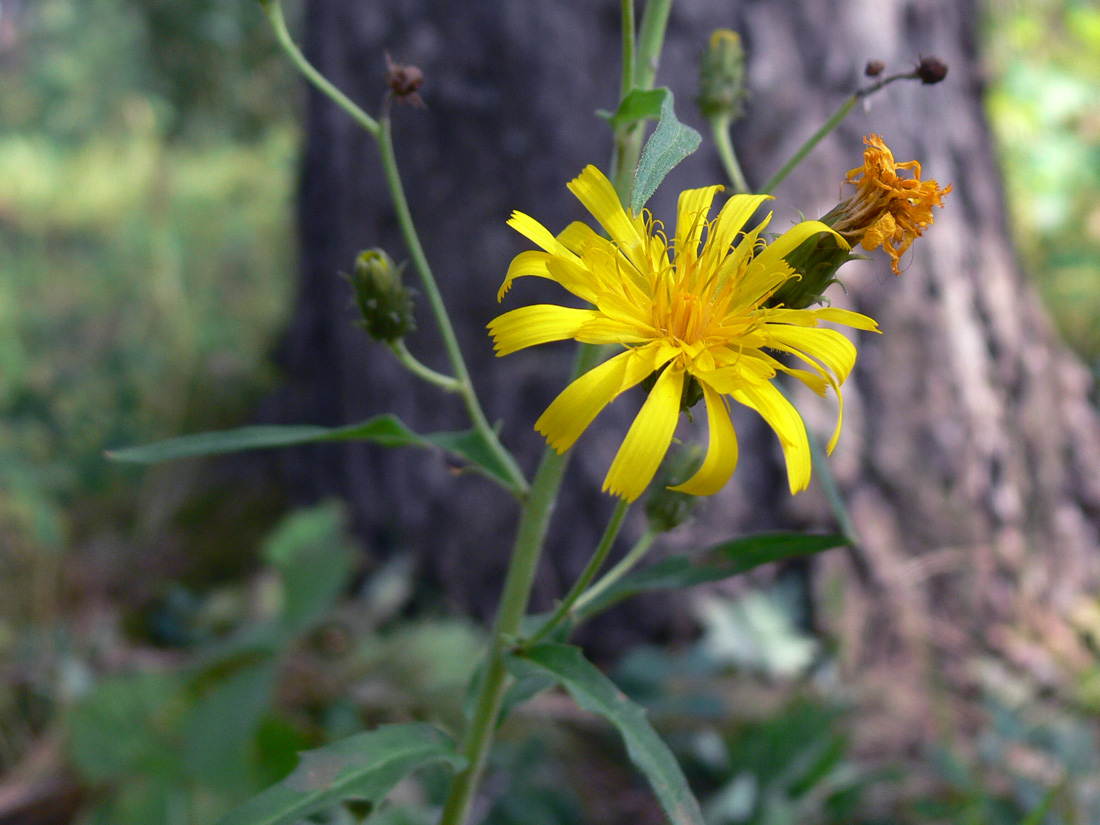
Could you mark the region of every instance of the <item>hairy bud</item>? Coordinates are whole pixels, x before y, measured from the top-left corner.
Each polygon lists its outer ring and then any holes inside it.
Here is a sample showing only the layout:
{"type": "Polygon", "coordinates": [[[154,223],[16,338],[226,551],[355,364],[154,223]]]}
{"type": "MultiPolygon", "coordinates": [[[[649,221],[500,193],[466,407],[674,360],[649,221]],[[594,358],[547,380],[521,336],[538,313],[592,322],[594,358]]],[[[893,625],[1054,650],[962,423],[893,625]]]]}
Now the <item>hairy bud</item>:
{"type": "Polygon", "coordinates": [[[362,318],[362,325],[374,340],[392,343],[401,339],[416,328],[413,317],[411,293],[402,283],[401,275],[404,265],[396,266],[386,253],[379,249],[372,249],[360,253],[357,257],[352,275],[343,275],[352,284],[356,303],[362,318]]]}
{"type": "Polygon", "coordinates": [[[702,463],[703,455],[701,447],[696,444],[675,453],[666,460],[661,468],[645,502],[644,510],[650,527],[657,532],[668,532],[687,521],[693,513],[699,501],[699,497],[688,493],[678,492],[668,488],[682,483],[696,472],[702,463]]]}
{"type": "Polygon", "coordinates": [[[745,56],[739,35],[730,29],[718,29],[712,34],[707,48],[702,57],[700,71],[700,91],[697,102],[701,112],[707,119],[736,120],[743,112],[743,102],[747,95],[744,85],[745,56]]]}

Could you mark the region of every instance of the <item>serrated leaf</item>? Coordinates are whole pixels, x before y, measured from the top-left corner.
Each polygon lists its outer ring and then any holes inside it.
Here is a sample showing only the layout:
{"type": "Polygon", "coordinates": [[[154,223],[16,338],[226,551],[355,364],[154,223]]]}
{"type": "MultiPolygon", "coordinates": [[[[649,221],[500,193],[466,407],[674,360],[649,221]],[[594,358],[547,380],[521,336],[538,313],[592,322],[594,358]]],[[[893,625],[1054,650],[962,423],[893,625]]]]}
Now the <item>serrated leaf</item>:
{"type": "Polygon", "coordinates": [[[151,463],[193,457],[217,455],[249,450],[346,441],[369,441],[387,447],[434,447],[454,454],[470,464],[475,470],[509,489],[513,486],[508,473],[478,431],[472,430],[421,435],[412,431],[394,415],[385,414],[346,427],[330,428],[313,425],[257,425],[224,431],[181,436],[150,444],[106,451],[107,457],[117,461],[132,463],[151,463]]]}
{"type": "Polygon", "coordinates": [[[647,568],[628,575],[610,587],[580,611],[583,620],[615,603],[643,592],[684,587],[720,580],[741,574],[767,563],[810,555],[829,549],[850,544],[849,538],[839,535],[813,535],[794,533],[765,533],[722,542],[695,556],[671,556],[647,568]]]}
{"type": "Polygon", "coordinates": [[[671,95],[670,90],[664,87],[654,89],[634,89],[622,100],[614,113],[603,110],[598,111],[597,115],[607,120],[610,126],[614,129],[637,122],[661,117],[662,106],[667,96],[671,95]]]}
{"type": "Polygon", "coordinates": [[[613,724],[623,738],[631,760],[645,776],[669,819],[677,825],[703,825],[702,812],[674,756],[647,721],[644,709],[629,699],[604,675],[584,658],[579,648],[555,643],[544,643],[534,646],[512,659],[521,665],[520,672],[530,673],[531,665],[551,676],[566,689],[582,709],[601,715],[613,724]]]}
{"type": "Polygon", "coordinates": [[[466,761],[455,753],[453,742],[436,728],[424,723],[408,723],[381,727],[373,731],[356,735],[328,746],[303,753],[296,769],[281,782],[249,800],[222,819],[217,825],[280,825],[297,822],[302,818],[348,799],[354,799],[377,805],[401,779],[416,770],[432,764],[444,763],[457,771],[466,761]]]}
{"type": "Polygon", "coordinates": [[[638,167],[635,172],[631,201],[631,210],[637,215],[671,169],[696,150],[701,142],[701,136],[696,130],[679,122],[675,115],[673,94],[669,91],[661,103],[660,121],[644,147],[638,167]]]}

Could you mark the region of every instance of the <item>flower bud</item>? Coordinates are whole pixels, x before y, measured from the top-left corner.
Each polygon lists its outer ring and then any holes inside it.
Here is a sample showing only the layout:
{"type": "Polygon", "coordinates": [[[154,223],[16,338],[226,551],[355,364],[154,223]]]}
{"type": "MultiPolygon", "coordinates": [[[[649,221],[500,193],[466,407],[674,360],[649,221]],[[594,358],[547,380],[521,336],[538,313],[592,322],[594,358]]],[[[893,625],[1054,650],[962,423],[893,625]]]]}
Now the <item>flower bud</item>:
{"type": "Polygon", "coordinates": [[[945,79],[948,71],[948,66],[941,60],[933,55],[926,57],[922,57],[915,71],[916,74],[924,85],[930,85],[938,83],[945,79]]]}
{"type": "Polygon", "coordinates": [[[729,29],[719,29],[714,31],[701,61],[700,74],[700,91],[697,101],[701,113],[709,120],[719,119],[729,121],[737,119],[743,112],[743,102],[747,95],[744,85],[744,71],[745,57],[739,34],[729,29]]]}
{"type": "Polygon", "coordinates": [[[867,62],[863,73],[868,77],[879,77],[885,69],[885,64],[882,60],[872,59],[867,62]]]}
{"type": "MultiPolygon", "coordinates": [[[[765,303],[769,306],[782,306],[794,309],[804,309],[820,301],[824,292],[832,283],[837,282],[836,273],[839,267],[856,256],[852,254],[850,247],[844,244],[837,236],[830,233],[822,233],[806,240],[784,259],[800,277],[789,278],[765,303]]],[[[829,224],[828,218],[822,218],[823,223],[829,224]]]]}
{"type": "Polygon", "coordinates": [[[680,484],[693,475],[702,464],[703,456],[702,448],[698,444],[694,444],[671,455],[663,464],[656,478],[656,482],[650,489],[644,508],[650,527],[657,532],[668,532],[687,521],[693,513],[699,501],[698,497],[688,493],[675,491],[669,488],[680,484]]]}
{"type": "Polygon", "coordinates": [[[353,287],[356,303],[362,318],[361,323],[371,337],[378,341],[393,342],[401,339],[416,328],[413,318],[411,292],[402,284],[401,275],[404,265],[396,266],[386,253],[378,248],[359,253],[352,275],[344,275],[353,287]]]}

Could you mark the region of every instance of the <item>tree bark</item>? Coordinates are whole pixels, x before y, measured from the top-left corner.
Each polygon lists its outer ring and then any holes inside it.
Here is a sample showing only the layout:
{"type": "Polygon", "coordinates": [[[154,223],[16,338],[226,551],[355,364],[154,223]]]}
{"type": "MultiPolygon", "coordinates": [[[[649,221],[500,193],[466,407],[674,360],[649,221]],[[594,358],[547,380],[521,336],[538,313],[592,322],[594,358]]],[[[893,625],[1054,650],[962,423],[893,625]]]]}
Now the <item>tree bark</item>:
{"type": "MultiPolygon", "coordinates": [[[[974,653],[993,651],[1034,678],[1062,684],[1050,644],[1073,659],[1072,617],[1100,581],[1100,423],[1089,401],[1090,375],[1058,340],[1013,257],[990,134],[983,118],[973,3],[953,0],[842,0],[819,2],[680,0],[674,6],[658,82],[675,90],[679,117],[705,131],[692,106],[698,55],[711,29],[729,25],[745,38],[752,99],[733,136],[751,183],[761,184],[856,86],[868,58],[882,59],[896,72],[933,53],[951,67],[941,85],[894,84],[848,118],[776,193],[774,227],[825,213],[841,196],[845,170],[861,164],[862,135],[881,133],[900,160],[920,159],[925,174],[956,187],[895,278],[879,252],[842,270],[848,292],[833,299],[877,318],[885,334],[860,336],[858,365],[845,388],[845,429],[832,463],[861,538],[857,548],[815,561],[812,572],[819,624],[839,639],[843,667],[890,709],[877,733],[895,742],[929,733],[928,686],[934,671],[956,686],[972,688],[974,653]]],[[[616,3],[408,2],[381,4],[312,0],[307,5],[307,50],[320,69],[361,103],[381,99],[382,50],[424,69],[426,110],[397,111],[398,155],[415,214],[491,418],[504,421],[503,437],[529,469],[543,446],[531,423],[568,380],[570,348],[543,347],[495,360],[483,325],[500,310],[492,300],[510,258],[529,245],[503,224],[512,209],[521,209],[553,229],[584,215],[563,184],[589,162],[606,167],[611,137],[593,110],[614,108],[618,79],[618,11],[616,3]]],[[[311,94],[301,200],[303,278],[297,313],[283,353],[288,385],[273,406],[281,420],[337,424],[392,410],[420,432],[467,426],[460,405],[418,384],[352,326],[348,288],[335,272],[349,268],[358,249],[382,245],[398,260],[404,256],[372,145],[337,108],[311,94]]],[[[482,613],[491,611],[517,510],[477,477],[454,477],[438,456],[354,446],[301,450],[284,459],[285,475],[303,497],[346,496],[374,552],[417,552],[427,575],[455,604],[482,613]]],[[[687,546],[763,527],[830,529],[832,520],[819,487],[791,499],[773,435],[748,412],[736,417],[742,456],[733,484],[709,501],[699,522],[672,539],[687,546]]],[[[543,605],[563,591],[592,549],[613,504],[597,490],[640,399],[616,401],[583,438],[568,479],[535,598],[543,605]]],[[[716,155],[707,144],[672,173],[650,205],[657,217],[672,218],[678,190],[723,180],[716,155]]],[[[445,369],[431,320],[421,311],[421,329],[408,343],[429,365],[445,369]]],[[[816,432],[827,437],[835,408],[808,394],[795,400],[816,432]]],[[[631,614],[630,625],[665,624],[669,616],[651,602],[631,614]]],[[[551,285],[522,284],[524,303],[556,295],[551,285]]]]}

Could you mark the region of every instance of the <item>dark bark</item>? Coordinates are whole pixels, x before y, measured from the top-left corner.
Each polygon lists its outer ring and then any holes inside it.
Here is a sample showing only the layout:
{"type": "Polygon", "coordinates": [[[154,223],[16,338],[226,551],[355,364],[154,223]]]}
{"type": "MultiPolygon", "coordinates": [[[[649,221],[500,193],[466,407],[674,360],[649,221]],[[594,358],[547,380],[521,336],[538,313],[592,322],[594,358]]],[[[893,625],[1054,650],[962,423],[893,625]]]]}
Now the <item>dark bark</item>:
{"type": "MultiPolygon", "coordinates": [[[[1058,341],[1012,256],[990,136],[982,116],[972,3],[938,0],[805,2],[681,0],[674,7],[659,81],[675,90],[681,118],[702,128],[691,106],[698,54],[712,28],[731,25],[746,39],[752,99],[734,137],[751,182],[761,184],[857,85],[869,57],[903,70],[923,54],[939,54],[951,68],[941,85],[895,84],[850,116],[777,192],[775,226],[828,211],[841,194],[844,171],[861,163],[861,135],[880,132],[900,159],[920,158],[927,176],[955,186],[934,226],[915,247],[898,279],[880,254],[844,268],[849,294],[835,300],[876,317],[886,334],[862,337],[856,371],[846,386],[846,428],[833,462],[862,540],[856,552],[832,554],[813,568],[819,593],[838,583],[845,597],[839,610],[821,602],[820,621],[839,637],[846,666],[897,681],[900,667],[924,685],[922,667],[949,659],[928,653],[995,648],[1010,658],[1042,636],[1027,616],[1065,617],[1098,582],[1097,522],[1100,517],[1100,429],[1088,399],[1088,374],[1058,341]]],[[[606,166],[611,139],[593,110],[613,107],[617,88],[617,3],[359,3],[313,0],[307,4],[307,47],[322,71],[362,102],[381,99],[382,49],[425,70],[428,109],[397,112],[398,154],[413,208],[491,418],[504,420],[503,439],[530,469],[543,444],[530,425],[568,379],[570,348],[544,347],[495,360],[483,325],[499,310],[493,299],[510,257],[529,245],[503,224],[511,209],[525,210],[552,228],[583,215],[563,185],[588,162],[606,166]]],[[[298,310],[284,353],[289,381],[276,406],[282,420],[338,424],[393,410],[419,431],[466,426],[461,406],[418,384],[352,326],[347,286],[335,276],[361,247],[382,246],[400,260],[403,252],[371,141],[333,106],[311,94],[301,207],[303,278],[298,310]]],[[[412,550],[452,602],[485,614],[492,606],[517,509],[480,479],[453,477],[437,455],[345,447],[299,451],[284,461],[287,476],[302,496],[345,495],[375,553],[412,550]]],[[[743,457],[734,481],[675,542],[688,545],[764,526],[828,529],[832,520],[818,489],[789,498],[774,436],[748,413],[736,419],[743,457]]],[[[615,403],[584,438],[574,459],[536,596],[542,606],[562,591],[593,545],[612,506],[598,486],[637,405],[637,399],[615,403]]],[[[672,174],[650,205],[658,216],[671,217],[678,189],[722,180],[715,154],[705,146],[672,174]]],[[[429,316],[409,344],[432,366],[446,368],[429,316]]],[[[828,434],[833,408],[810,397],[798,400],[814,430],[828,434]]],[[[512,305],[556,294],[550,286],[523,284],[512,305]]],[[[643,607],[630,621],[667,620],[643,607]]],[[[909,705],[918,719],[925,711],[919,690],[909,705]]]]}

